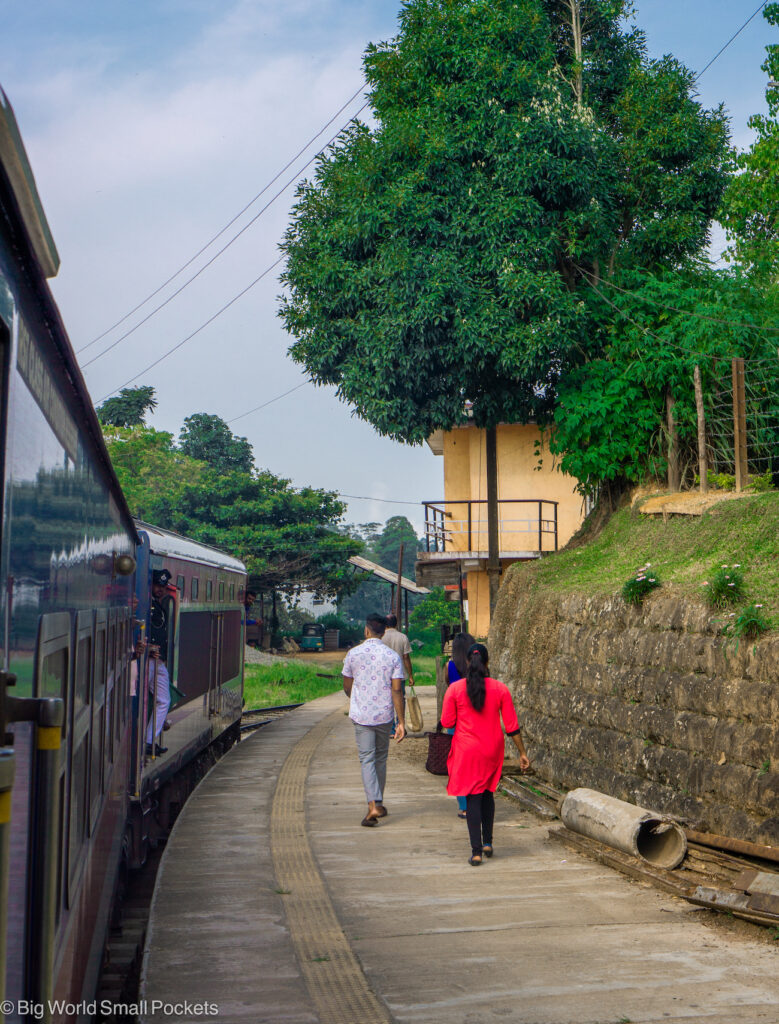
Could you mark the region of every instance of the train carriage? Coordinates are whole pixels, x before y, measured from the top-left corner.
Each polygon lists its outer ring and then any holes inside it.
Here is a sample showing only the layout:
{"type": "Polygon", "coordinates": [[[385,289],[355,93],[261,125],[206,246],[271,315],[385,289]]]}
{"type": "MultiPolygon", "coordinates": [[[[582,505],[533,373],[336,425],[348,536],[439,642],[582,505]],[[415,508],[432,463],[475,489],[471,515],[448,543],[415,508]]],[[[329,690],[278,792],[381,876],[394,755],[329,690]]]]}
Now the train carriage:
{"type": "Polygon", "coordinates": [[[94,409],[47,283],[58,269],[58,259],[10,104],[0,88],[0,632],[0,966],[0,1003],[14,1007],[0,1022],[86,1020],[83,1004],[94,997],[122,869],[143,862],[149,845],[161,839],[213,751],[238,738],[242,699],[245,571],[241,563],[215,550],[132,520],[108,456],[94,409]],[[144,738],[150,706],[146,657],[135,657],[136,641],[148,626],[151,574],[164,566],[173,576],[175,615],[171,623],[172,677],[182,697],[171,711],[168,748],[161,757],[147,755],[144,738]]]}

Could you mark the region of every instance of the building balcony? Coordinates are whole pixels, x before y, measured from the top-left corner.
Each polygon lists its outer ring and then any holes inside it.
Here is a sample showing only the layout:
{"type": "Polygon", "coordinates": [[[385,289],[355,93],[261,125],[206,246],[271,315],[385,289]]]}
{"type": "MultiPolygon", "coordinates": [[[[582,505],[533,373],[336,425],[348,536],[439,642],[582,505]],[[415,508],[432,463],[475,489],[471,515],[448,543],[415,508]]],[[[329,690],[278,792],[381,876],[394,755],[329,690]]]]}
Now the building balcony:
{"type": "MultiPolygon", "coordinates": [[[[427,586],[458,582],[459,574],[486,568],[488,549],[487,499],[464,499],[424,502],[425,515],[424,550],[417,555],[417,580],[427,586]]],[[[558,502],[544,499],[498,499],[499,556],[502,562],[533,559],[558,549],[558,502]]]]}

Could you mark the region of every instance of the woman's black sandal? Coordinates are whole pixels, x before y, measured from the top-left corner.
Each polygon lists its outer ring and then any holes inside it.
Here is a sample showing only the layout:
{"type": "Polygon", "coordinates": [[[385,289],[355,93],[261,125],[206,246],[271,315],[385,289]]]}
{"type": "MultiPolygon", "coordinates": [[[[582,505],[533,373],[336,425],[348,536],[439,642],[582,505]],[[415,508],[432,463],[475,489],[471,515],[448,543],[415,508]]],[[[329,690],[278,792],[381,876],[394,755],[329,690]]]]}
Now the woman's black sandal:
{"type": "Polygon", "coordinates": [[[485,844],[483,847],[483,855],[488,859],[492,857],[494,852],[492,844],[485,844]]]}

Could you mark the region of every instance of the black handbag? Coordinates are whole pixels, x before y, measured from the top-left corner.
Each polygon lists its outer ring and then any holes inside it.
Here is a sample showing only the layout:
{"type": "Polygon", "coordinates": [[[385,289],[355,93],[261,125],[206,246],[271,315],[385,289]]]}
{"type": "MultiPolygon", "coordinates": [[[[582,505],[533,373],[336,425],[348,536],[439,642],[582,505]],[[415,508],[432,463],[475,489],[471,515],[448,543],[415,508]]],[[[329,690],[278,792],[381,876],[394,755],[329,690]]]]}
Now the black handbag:
{"type": "Polygon", "coordinates": [[[448,776],[448,767],[447,762],[453,736],[443,732],[439,723],[436,732],[429,732],[425,734],[428,739],[428,754],[425,767],[430,774],[448,776]]]}

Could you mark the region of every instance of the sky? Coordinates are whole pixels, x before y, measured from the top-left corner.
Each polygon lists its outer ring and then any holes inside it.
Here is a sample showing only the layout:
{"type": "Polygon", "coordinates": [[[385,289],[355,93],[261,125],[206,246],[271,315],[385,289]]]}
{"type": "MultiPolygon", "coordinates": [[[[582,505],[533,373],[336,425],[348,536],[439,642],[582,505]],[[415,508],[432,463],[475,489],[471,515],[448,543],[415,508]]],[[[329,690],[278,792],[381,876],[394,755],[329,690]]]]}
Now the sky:
{"type": "MultiPolygon", "coordinates": [[[[0,81],[14,108],[62,262],[52,287],[96,405],[122,385],[153,384],[160,404],[149,422],[177,435],[185,417],[197,412],[216,413],[253,444],[257,464],[301,486],[322,487],[348,495],[348,522],[384,521],[391,515],[406,514],[421,532],[421,501],[443,498],[443,462],[425,446],[405,446],[381,437],[336,399],[333,389],[314,387],[286,354],[290,343],[278,317],[278,249],[294,200],[294,184],[307,162],[363,105],[362,54],[369,43],[391,38],[396,31],[399,0],[174,0],[1,0],[0,81]],[[304,154],[202,255],[131,317],[122,318],[163,284],[223,228],[307,145],[304,154]],[[203,265],[243,227],[242,235],[208,267],[203,265]],[[180,341],[181,347],[152,370],[142,371],[180,341]],[[249,221],[289,182],[293,183],[250,225],[249,221]],[[149,315],[149,320],[122,341],[117,339],[149,315]],[[318,134],[345,103],[345,109],[322,135],[318,134]],[[174,298],[170,296],[198,271],[198,276],[174,298]]],[[[693,70],[701,70],[758,6],[758,0],[638,0],[636,22],[645,31],[651,56],[672,53],[693,70]]],[[[764,47],[779,38],[759,14],[699,80],[700,99],[709,108],[723,103],[732,118],[732,139],[743,148],[752,140],[747,118],[765,108],[764,47]]]]}

